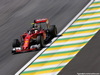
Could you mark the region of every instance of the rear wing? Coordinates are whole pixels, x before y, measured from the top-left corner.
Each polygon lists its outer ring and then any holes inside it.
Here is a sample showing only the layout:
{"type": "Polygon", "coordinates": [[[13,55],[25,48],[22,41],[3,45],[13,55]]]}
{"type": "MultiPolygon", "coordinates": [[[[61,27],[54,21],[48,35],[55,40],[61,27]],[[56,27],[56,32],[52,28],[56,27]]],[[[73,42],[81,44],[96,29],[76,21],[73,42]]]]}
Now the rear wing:
{"type": "Polygon", "coordinates": [[[40,19],[34,20],[34,23],[47,23],[48,25],[48,19],[46,18],[42,18],[44,19],[40,19]]]}

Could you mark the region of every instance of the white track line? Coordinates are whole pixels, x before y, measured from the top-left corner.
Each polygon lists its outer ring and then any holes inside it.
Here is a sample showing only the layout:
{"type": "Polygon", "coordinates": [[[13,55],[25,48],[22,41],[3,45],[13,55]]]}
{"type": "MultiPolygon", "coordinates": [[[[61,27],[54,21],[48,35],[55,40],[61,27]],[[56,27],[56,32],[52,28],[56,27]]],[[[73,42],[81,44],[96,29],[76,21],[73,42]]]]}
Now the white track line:
{"type": "MultiPolygon", "coordinates": [[[[84,11],[89,7],[92,2],[94,2],[94,0],[91,0],[82,10],[77,14],[79,15],[77,15],[70,21],[68,25],[66,25],[66,27],[57,35],[61,35],[66,29],[68,29],[69,26],[72,25],[72,24],[84,11]]],[[[15,75],[18,75],[24,70],[35,60],[36,60],[36,58],[40,56],[46,49],[47,48],[43,48],[40,52],[35,55],[31,60],[20,69],[15,75]]],[[[55,38],[51,41],[54,41],[58,38],[55,38]]],[[[52,44],[52,43],[51,42],[51,44],[52,44]]]]}

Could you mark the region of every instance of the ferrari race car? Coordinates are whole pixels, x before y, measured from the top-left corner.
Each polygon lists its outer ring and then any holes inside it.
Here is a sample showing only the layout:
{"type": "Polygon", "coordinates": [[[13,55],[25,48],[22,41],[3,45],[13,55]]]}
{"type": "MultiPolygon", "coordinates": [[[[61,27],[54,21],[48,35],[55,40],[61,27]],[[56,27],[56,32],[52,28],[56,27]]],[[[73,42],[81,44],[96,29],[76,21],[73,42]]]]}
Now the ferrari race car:
{"type": "Polygon", "coordinates": [[[25,33],[22,35],[21,34],[20,40],[18,39],[14,39],[13,43],[12,44],[13,49],[12,50],[13,55],[14,54],[22,52],[32,51],[35,50],[39,50],[43,48],[47,42],[51,40],[53,38],[57,36],[57,29],[55,25],[49,25],[49,22],[47,18],[43,19],[38,19],[33,21],[35,22],[31,24],[34,25],[25,33]]]}

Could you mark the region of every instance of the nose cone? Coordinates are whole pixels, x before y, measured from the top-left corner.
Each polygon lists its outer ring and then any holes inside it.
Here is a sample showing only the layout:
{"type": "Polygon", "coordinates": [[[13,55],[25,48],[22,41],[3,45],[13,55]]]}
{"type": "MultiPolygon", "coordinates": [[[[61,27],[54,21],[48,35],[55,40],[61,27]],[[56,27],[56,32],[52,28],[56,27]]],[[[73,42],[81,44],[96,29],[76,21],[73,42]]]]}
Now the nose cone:
{"type": "Polygon", "coordinates": [[[29,44],[29,40],[26,40],[23,45],[23,48],[24,50],[28,48],[29,44]]]}
{"type": "Polygon", "coordinates": [[[24,46],[23,45],[23,50],[25,50],[29,47],[24,46]]]}
{"type": "Polygon", "coordinates": [[[24,51],[25,50],[29,48],[30,38],[31,40],[31,35],[27,35],[24,40],[23,47],[24,51]]]}

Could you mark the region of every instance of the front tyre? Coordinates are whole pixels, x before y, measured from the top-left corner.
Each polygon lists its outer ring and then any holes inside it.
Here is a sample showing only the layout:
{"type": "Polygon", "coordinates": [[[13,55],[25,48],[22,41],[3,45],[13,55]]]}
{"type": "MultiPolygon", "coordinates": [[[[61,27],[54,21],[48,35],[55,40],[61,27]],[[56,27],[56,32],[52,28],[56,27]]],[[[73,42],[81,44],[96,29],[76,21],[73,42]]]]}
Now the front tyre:
{"type": "Polygon", "coordinates": [[[12,46],[13,48],[16,47],[20,47],[20,41],[18,39],[14,39],[12,46]]]}

